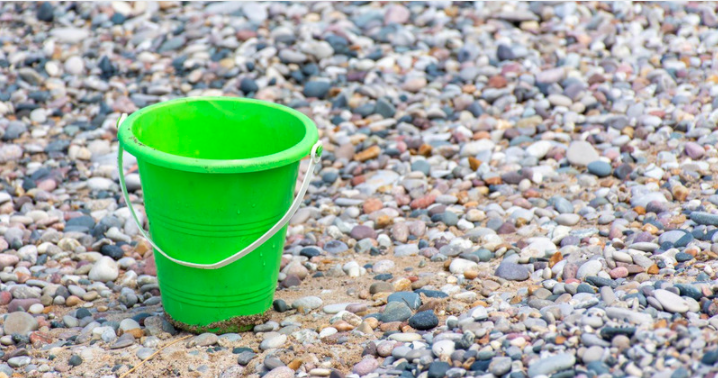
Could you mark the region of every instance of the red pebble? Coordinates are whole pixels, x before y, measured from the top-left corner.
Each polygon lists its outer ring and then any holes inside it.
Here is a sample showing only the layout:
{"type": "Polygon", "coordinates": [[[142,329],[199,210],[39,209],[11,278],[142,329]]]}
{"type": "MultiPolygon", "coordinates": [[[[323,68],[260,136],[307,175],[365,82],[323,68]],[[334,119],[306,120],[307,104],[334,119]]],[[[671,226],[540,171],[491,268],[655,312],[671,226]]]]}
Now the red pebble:
{"type": "Polygon", "coordinates": [[[435,202],[436,196],[432,194],[411,201],[410,206],[413,209],[421,209],[426,208],[435,202]]]}
{"type": "Polygon", "coordinates": [[[157,269],[154,256],[152,255],[144,261],[145,263],[144,269],[144,273],[151,276],[157,276],[157,269]]]}
{"type": "Polygon", "coordinates": [[[12,295],[10,292],[6,291],[2,291],[1,293],[0,291],[0,305],[4,306],[8,304],[12,299],[12,295]]]}
{"type": "Polygon", "coordinates": [[[613,269],[609,272],[609,275],[614,279],[620,278],[624,278],[628,276],[629,272],[627,268],[622,266],[620,266],[613,269]]]}
{"type": "Polygon", "coordinates": [[[50,335],[44,333],[38,332],[32,332],[29,338],[32,345],[37,348],[43,345],[49,344],[52,343],[52,339],[50,335]]]}

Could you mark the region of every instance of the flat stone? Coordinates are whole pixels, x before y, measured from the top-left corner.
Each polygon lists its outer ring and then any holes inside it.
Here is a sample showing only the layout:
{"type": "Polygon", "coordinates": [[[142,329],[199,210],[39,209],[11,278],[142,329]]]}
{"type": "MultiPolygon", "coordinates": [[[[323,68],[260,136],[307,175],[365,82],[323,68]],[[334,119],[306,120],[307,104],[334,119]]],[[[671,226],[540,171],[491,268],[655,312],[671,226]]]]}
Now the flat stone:
{"type": "Polygon", "coordinates": [[[653,295],[660,303],[664,310],[675,313],[683,313],[688,312],[690,308],[688,304],[685,299],[678,295],[666,290],[658,289],[653,291],[653,295]]]}
{"type": "Polygon", "coordinates": [[[577,214],[559,214],[555,219],[555,220],[559,225],[566,226],[573,226],[577,224],[580,220],[580,216],[577,214]]]}
{"type": "Polygon", "coordinates": [[[306,296],[308,297],[303,297],[296,300],[292,303],[292,307],[296,309],[302,308],[312,310],[318,308],[322,305],[323,301],[319,297],[313,296],[306,296]]]}
{"type": "Polygon", "coordinates": [[[364,376],[376,370],[379,366],[379,362],[374,358],[369,356],[364,358],[358,363],[354,365],[352,371],[360,376],[364,376]]]}
{"type": "Polygon", "coordinates": [[[30,364],[32,360],[32,358],[28,356],[20,356],[16,357],[13,357],[8,359],[8,365],[15,368],[19,368],[30,364]]]}
{"type": "Polygon", "coordinates": [[[401,342],[410,342],[422,340],[422,336],[417,333],[413,333],[409,332],[410,333],[396,333],[389,335],[389,339],[401,342]]]}
{"type": "Polygon", "coordinates": [[[518,281],[526,281],[529,277],[529,273],[527,268],[521,265],[513,263],[502,262],[495,271],[495,275],[502,278],[507,280],[518,281]]]}
{"type": "Polygon", "coordinates": [[[396,292],[389,295],[387,299],[388,303],[395,302],[400,302],[406,304],[410,309],[414,310],[418,309],[421,305],[421,299],[419,295],[413,292],[408,292],[402,291],[404,292],[396,292]]]}
{"type": "Polygon", "coordinates": [[[322,311],[328,314],[335,314],[345,310],[351,303],[338,303],[340,304],[335,304],[327,305],[322,308],[322,311]]]}
{"type": "Polygon", "coordinates": [[[435,361],[430,364],[427,374],[427,378],[442,378],[447,376],[447,372],[450,370],[451,366],[447,362],[439,361],[435,361]]]}
{"type": "Polygon", "coordinates": [[[153,355],[156,351],[155,349],[149,348],[139,348],[135,354],[140,360],[144,360],[148,358],[153,355]]]}
{"type": "Polygon", "coordinates": [[[291,368],[285,366],[281,366],[273,369],[265,375],[264,374],[264,378],[293,378],[295,373],[291,368]]]}
{"type": "Polygon", "coordinates": [[[330,83],[326,81],[311,81],[305,84],[303,93],[307,97],[311,97],[322,98],[326,97],[331,87],[330,83]]]}
{"type": "Polygon", "coordinates": [[[134,336],[130,333],[126,333],[117,338],[117,340],[109,347],[112,349],[119,349],[127,347],[132,345],[136,342],[134,336]]]}
{"type": "Polygon", "coordinates": [[[382,292],[394,292],[394,288],[392,284],[387,282],[375,282],[370,285],[369,290],[370,294],[374,294],[382,292]]]}
{"type": "Polygon", "coordinates": [[[72,43],[77,43],[82,41],[86,39],[89,35],[89,31],[85,29],[79,28],[73,28],[69,27],[67,28],[56,28],[52,29],[51,34],[55,37],[61,42],[72,43]]]}
{"type": "Polygon", "coordinates": [[[697,211],[699,212],[692,212],[690,215],[691,220],[699,224],[705,225],[718,226],[718,214],[707,213],[697,211]]]}
{"type": "Polygon", "coordinates": [[[412,316],[412,312],[408,305],[403,302],[388,302],[382,314],[380,320],[385,323],[399,321],[405,321],[412,316]]]}
{"type": "Polygon", "coordinates": [[[598,274],[601,270],[603,266],[601,262],[597,260],[589,260],[580,266],[577,272],[576,278],[580,279],[584,279],[588,276],[594,276],[598,274]]]}
{"type": "Polygon", "coordinates": [[[543,140],[542,141],[538,141],[534,143],[526,149],[526,153],[539,159],[544,158],[549,151],[553,146],[551,142],[543,140]]]}
{"type": "Polygon", "coordinates": [[[593,174],[599,177],[606,177],[611,174],[612,168],[610,164],[603,161],[593,161],[587,165],[588,171],[593,174]]]}
{"type": "Polygon", "coordinates": [[[38,321],[31,315],[24,312],[12,312],[6,316],[3,326],[3,330],[6,335],[12,335],[17,334],[25,336],[31,332],[38,329],[38,321]]]}
{"type": "Polygon", "coordinates": [[[218,336],[212,333],[204,333],[197,336],[190,340],[188,344],[189,347],[195,346],[199,346],[201,347],[215,345],[218,341],[218,336]]]}
{"type": "Polygon", "coordinates": [[[268,338],[264,340],[260,343],[260,349],[265,350],[279,348],[285,344],[287,340],[287,335],[279,334],[275,336],[268,338]]]}
{"type": "Polygon", "coordinates": [[[653,324],[653,317],[649,314],[635,311],[628,309],[616,307],[607,307],[605,310],[608,317],[612,319],[619,320],[626,320],[632,323],[637,324],[653,324]]]}
{"type": "Polygon", "coordinates": [[[571,164],[578,166],[586,166],[591,163],[599,159],[599,156],[594,147],[590,143],[583,141],[573,141],[569,146],[568,151],[567,149],[566,157],[571,164]]]}
{"type": "Polygon", "coordinates": [[[388,272],[394,269],[395,265],[394,261],[390,260],[381,260],[374,263],[374,264],[372,268],[375,274],[376,273],[383,273],[388,272]]]}
{"type": "Polygon", "coordinates": [[[243,352],[238,354],[237,359],[239,365],[245,366],[249,364],[249,362],[257,356],[257,354],[251,351],[245,351],[243,352]]]}
{"type": "Polygon", "coordinates": [[[554,373],[572,368],[576,362],[574,355],[566,353],[544,358],[529,365],[528,376],[531,378],[543,375],[548,376],[554,373]]]}

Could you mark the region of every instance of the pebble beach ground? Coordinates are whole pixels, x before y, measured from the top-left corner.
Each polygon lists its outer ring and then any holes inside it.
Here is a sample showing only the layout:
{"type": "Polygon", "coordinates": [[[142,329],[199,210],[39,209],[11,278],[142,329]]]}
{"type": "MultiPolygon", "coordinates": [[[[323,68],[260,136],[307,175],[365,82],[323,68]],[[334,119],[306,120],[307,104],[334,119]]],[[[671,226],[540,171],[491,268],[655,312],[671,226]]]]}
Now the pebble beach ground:
{"type": "MultiPolygon", "coordinates": [[[[2,3],[0,14],[0,377],[121,377],[149,357],[130,377],[372,377],[510,377],[642,377],[665,378],[712,377],[718,372],[718,179],[718,20],[715,3],[376,3],[201,3],[188,2],[2,3]],[[302,208],[291,220],[271,320],[248,333],[192,336],[165,321],[151,248],[139,235],[118,189],[116,122],[120,115],[172,98],[209,95],[250,97],[289,105],[315,120],[325,152],[302,208]]],[[[134,158],[125,156],[132,202],[142,210],[142,192],[134,158]]]]}

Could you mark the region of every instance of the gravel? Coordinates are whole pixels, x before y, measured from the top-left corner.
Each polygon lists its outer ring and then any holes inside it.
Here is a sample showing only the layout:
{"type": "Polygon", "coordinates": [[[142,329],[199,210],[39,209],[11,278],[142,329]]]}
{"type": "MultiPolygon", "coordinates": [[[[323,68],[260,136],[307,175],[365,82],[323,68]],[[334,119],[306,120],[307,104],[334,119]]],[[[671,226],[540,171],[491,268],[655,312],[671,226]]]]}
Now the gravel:
{"type": "MultiPolygon", "coordinates": [[[[144,367],[147,376],[290,377],[477,377],[708,376],[718,361],[713,333],[718,324],[718,193],[714,184],[718,168],[716,119],[718,23],[713,5],[701,3],[345,3],[42,3],[1,3],[3,50],[0,54],[0,273],[0,302],[6,309],[2,324],[0,376],[120,376],[151,354],[185,335],[165,317],[161,295],[193,293],[161,293],[152,246],[141,238],[121,195],[116,166],[118,117],[170,99],[200,96],[243,96],[290,106],[315,121],[325,149],[308,193],[287,227],[276,290],[268,320],[239,335],[201,334],[171,345],[144,367]]],[[[136,158],[124,155],[130,199],[148,228],[136,158]]],[[[308,161],[300,161],[298,179],[304,178],[308,161]]]]}

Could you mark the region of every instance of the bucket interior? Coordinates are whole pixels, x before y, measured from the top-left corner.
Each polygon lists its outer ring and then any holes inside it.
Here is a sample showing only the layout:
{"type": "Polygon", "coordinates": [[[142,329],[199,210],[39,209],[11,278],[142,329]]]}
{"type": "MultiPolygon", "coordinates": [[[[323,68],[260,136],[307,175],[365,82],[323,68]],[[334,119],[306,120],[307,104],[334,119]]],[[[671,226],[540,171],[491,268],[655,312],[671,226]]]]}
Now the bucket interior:
{"type": "Polygon", "coordinates": [[[168,103],[145,112],[132,123],[131,131],[138,142],[150,148],[170,154],[189,158],[215,160],[228,160],[258,158],[284,151],[296,145],[302,141],[307,131],[303,121],[293,114],[272,107],[250,102],[230,101],[223,99],[195,99],[197,100],[168,103]]]}

